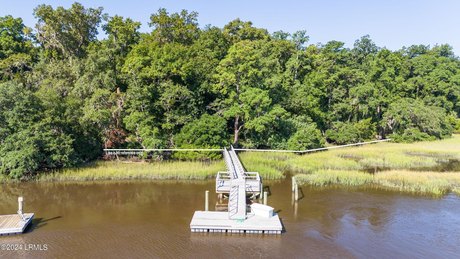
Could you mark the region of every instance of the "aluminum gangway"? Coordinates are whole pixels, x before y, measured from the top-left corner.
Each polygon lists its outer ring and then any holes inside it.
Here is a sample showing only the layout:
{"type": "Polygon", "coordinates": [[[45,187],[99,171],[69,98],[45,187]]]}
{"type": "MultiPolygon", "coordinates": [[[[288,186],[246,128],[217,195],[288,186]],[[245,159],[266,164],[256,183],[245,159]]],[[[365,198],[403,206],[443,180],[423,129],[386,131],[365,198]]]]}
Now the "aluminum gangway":
{"type": "Polygon", "coordinates": [[[246,172],[233,147],[229,150],[225,148],[223,150],[223,157],[228,171],[222,171],[217,173],[216,180],[216,194],[230,194],[230,181],[233,179],[244,178],[246,181],[246,190],[247,194],[253,195],[254,197],[262,195],[262,180],[258,172],[246,172]]]}
{"type": "Polygon", "coordinates": [[[258,173],[254,172],[246,172],[233,147],[229,150],[224,147],[223,153],[223,157],[227,168],[227,172],[219,172],[216,179],[216,193],[228,194],[228,206],[229,218],[234,219],[245,219],[246,215],[246,198],[247,194],[251,195],[254,197],[261,194],[262,188],[262,180],[258,173]]]}

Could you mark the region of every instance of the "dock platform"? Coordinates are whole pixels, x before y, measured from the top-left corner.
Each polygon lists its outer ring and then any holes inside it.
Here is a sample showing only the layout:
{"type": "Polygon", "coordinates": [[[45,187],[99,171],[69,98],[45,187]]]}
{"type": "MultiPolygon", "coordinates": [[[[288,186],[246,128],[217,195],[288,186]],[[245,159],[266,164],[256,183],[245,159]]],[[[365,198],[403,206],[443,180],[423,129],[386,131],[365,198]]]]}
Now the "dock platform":
{"type": "Polygon", "coordinates": [[[281,234],[283,227],[277,214],[274,214],[272,217],[268,218],[256,215],[248,214],[246,220],[233,220],[228,218],[228,212],[208,211],[195,211],[192,220],[190,224],[191,232],[207,232],[230,233],[263,234],[281,234]]]}
{"type": "Polygon", "coordinates": [[[25,213],[23,214],[25,221],[19,214],[5,215],[0,215],[0,236],[5,235],[19,234],[23,233],[27,226],[31,223],[34,216],[34,213],[25,213]]]}

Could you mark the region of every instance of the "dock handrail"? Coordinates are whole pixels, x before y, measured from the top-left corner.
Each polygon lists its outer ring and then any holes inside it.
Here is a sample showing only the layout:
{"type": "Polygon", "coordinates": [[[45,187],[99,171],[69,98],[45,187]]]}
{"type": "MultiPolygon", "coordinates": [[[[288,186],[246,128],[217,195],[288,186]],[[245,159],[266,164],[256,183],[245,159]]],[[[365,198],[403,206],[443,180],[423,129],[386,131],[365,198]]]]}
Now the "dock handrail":
{"type": "Polygon", "coordinates": [[[231,158],[233,162],[233,164],[236,170],[239,177],[244,178],[245,176],[245,170],[235,151],[232,145],[229,153],[231,158]]]}
{"type": "Polygon", "coordinates": [[[223,154],[224,160],[230,175],[232,177],[235,179],[238,178],[238,174],[235,167],[234,162],[234,161],[231,156],[230,152],[225,148],[224,147],[223,154]]]}

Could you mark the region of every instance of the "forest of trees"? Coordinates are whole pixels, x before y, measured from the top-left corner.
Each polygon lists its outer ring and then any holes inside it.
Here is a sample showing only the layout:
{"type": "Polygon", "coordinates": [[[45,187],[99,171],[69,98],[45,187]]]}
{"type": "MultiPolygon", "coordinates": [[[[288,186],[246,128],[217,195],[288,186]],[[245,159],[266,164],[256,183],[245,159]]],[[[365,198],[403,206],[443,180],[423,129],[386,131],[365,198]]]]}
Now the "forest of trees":
{"type": "Polygon", "coordinates": [[[52,169],[73,166],[96,159],[101,156],[103,148],[206,148],[221,147],[231,144],[249,148],[304,149],[320,147],[326,143],[339,144],[390,137],[398,141],[411,141],[439,139],[449,136],[459,127],[460,103],[460,62],[449,45],[416,45],[393,51],[379,47],[367,36],[358,39],[352,48],[345,48],[343,42],[331,41],[324,44],[309,44],[306,31],[291,33],[280,31],[270,34],[266,29],[253,27],[252,23],[235,19],[222,28],[211,26],[199,27],[197,12],[169,13],[163,8],[150,16],[150,33],[139,33],[140,23],[124,17],[106,15],[101,8],[88,8],[76,2],[69,9],[40,5],[33,10],[37,22],[34,28],[27,28],[21,19],[10,16],[0,17],[0,173],[13,178],[19,178],[52,169]]]}

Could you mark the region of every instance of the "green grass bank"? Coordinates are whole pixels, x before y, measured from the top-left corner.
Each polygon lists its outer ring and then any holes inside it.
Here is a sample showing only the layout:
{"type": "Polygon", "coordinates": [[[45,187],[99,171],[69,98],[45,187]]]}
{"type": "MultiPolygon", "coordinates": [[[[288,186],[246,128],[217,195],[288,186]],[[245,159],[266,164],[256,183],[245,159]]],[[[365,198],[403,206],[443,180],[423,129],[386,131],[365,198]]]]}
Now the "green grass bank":
{"type": "Polygon", "coordinates": [[[214,178],[217,172],[225,169],[224,162],[219,160],[210,162],[190,161],[168,161],[146,162],[112,161],[98,161],[82,167],[59,170],[51,173],[41,175],[36,179],[39,181],[80,181],[103,180],[147,179],[160,180],[202,180],[214,178]]]}
{"type": "MultiPolygon", "coordinates": [[[[441,195],[452,192],[460,195],[460,134],[445,140],[407,144],[392,143],[388,142],[356,147],[350,147],[301,155],[288,153],[246,152],[238,153],[247,171],[259,172],[264,179],[282,179],[288,176],[294,176],[301,185],[323,186],[332,185],[360,186],[369,185],[406,192],[418,193],[434,195],[441,195]]],[[[80,167],[61,170],[39,175],[36,181],[81,181],[104,180],[144,179],[165,180],[198,180],[213,179],[218,171],[226,170],[222,159],[210,162],[192,161],[164,161],[142,162],[116,161],[99,161],[80,167]]],[[[8,180],[0,177],[0,182],[8,180]]]]}
{"type": "Polygon", "coordinates": [[[455,135],[451,138],[439,141],[412,143],[414,144],[382,143],[371,145],[333,150],[296,157],[288,161],[288,167],[301,185],[312,185],[316,186],[337,185],[358,186],[367,184],[407,192],[437,195],[443,195],[450,192],[460,194],[460,135],[455,135]]]}

